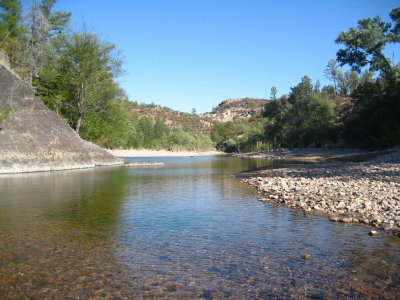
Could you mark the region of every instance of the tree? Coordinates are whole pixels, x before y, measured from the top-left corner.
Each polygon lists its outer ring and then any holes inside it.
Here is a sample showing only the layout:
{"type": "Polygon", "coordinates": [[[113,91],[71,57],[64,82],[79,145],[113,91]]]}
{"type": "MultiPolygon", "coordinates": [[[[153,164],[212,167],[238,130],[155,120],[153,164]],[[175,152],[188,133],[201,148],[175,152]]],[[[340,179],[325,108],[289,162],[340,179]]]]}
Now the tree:
{"type": "Polygon", "coordinates": [[[348,142],[356,146],[371,148],[383,148],[400,144],[400,126],[399,122],[400,108],[400,71],[400,64],[394,65],[389,58],[384,56],[383,51],[387,44],[398,43],[400,39],[400,7],[392,10],[390,16],[393,22],[384,22],[378,17],[359,20],[357,28],[352,28],[348,31],[340,34],[336,42],[346,45],[346,49],[341,49],[336,53],[341,65],[348,64],[357,72],[364,71],[356,88],[351,95],[352,101],[347,106],[344,114],[340,117],[343,123],[344,134],[348,142]],[[381,76],[373,80],[372,73],[379,70],[381,76]]]}
{"type": "Polygon", "coordinates": [[[378,81],[373,82],[368,82],[359,86],[352,96],[351,111],[344,116],[344,132],[345,136],[350,143],[358,147],[373,148],[386,148],[400,144],[400,87],[400,83],[395,81],[385,85],[378,81]]]}
{"type": "Polygon", "coordinates": [[[341,73],[339,69],[338,68],[337,61],[333,59],[329,61],[327,66],[324,72],[325,77],[334,82],[334,90],[336,94],[337,92],[337,87],[339,79],[341,73]]]}
{"type": "Polygon", "coordinates": [[[364,85],[362,84],[368,83],[372,83],[373,81],[373,76],[372,72],[371,72],[367,70],[365,70],[361,75],[359,82],[359,84],[364,85]]]}
{"type": "Polygon", "coordinates": [[[21,19],[21,6],[20,1],[16,0],[0,0],[0,48],[5,51],[9,59],[11,65],[13,68],[17,64],[18,58],[18,49],[19,51],[18,38],[22,32],[21,19]]]}
{"type": "Polygon", "coordinates": [[[286,101],[283,97],[279,100],[273,100],[268,103],[264,110],[263,116],[268,117],[269,121],[264,128],[264,137],[266,141],[273,144],[275,148],[286,147],[304,147],[313,144],[319,148],[327,141],[335,139],[334,133],[334,125],[333,123],[334,117],[332,104],[324,97],[324,93],[319,92],[319,88],[313,87],[310,76],[304,76],[299,84],[293,88],[288,100],[286,101]]]}
{"type": "Polygon", "coordinates": [[[271,97],[272,99],[276,99],[276,95],[278,91],[276,87],[274,85],[271,89],[271,97]]]}
{"type": "Polygon", "coordinates": [[[62,33],[68,25],[71,17],[71,13],[70,12],[52,11],[54,6],[57,1],[58,0],[42,0],[40,5],[39,6],[44,16],[48,21],[50,25],[49,32],[48,31],[49,36],[51,36],[62,33]]]}
{"type": "Polygon", "coordinates": [[[317,80],[314,86],[314,94],[318,94],[321,93],[321,84],[319,80],[317,80]]]}
{"type": "Polygon", "coordinates": [[[336,95],[335,90],[333,85],[324,85],[321,90],[321,94],[325,97],[327,98],[334,99],[336,95]]]}
{"type": "Polygon", "coordinates": [[[121,73],[121,68],[122,62],[114,45],[100,40],[96,35],[87,32],[75,33],[60,39],[57,45],[57,59],[53,62],[53,66],[49,66],[43,70],[50,69],[46,72],[53,75],[47,77],[44,72],[39,73],[37,80],[35,80],[35,85],[39,94],[47,85],[52,85],[51,91],[62,101],[62,114],[74,129],[79,133],[82,121],[89,112],[103,110],[107,102],[112,100],[119,94],[119,88],[113,79],[121,73]]]}
{"type": "Polygon", "coordinates": [[[341,96],[345,97],[352,94],[356,89],[360,81],[359,77],[357,72],[353,71],[347,71],[344,73],[340,73],[339,80],[338,84],[341,96]]]}
{"type": "Polygon", "coordinates": [[[195,108],[192,108],[191,113],[194,115],[196,115],[197,112],[195,108]]]}
{"type": "Polygon", "coordinates": [[[52,42],[54,38],[65,30],[69,22],[71,15],[69,12],[52,11],[53,7],[57,0],[42,0],[40,3],[33,1],[30,12],[28,14],[26,27],[27,29],[22,39],[23,49],[23,63],[21,67],[23,73],[22,75],[27,81],[31,82],[34,77],[36,77],[41,69],[50,59],[52,48],[52,42]]]}
{"type": "Polygon", "coordinates": [[[83,122],[80,130],[82,138],[92,141],[99,145],[109,148],[118,148],[120,147],[127,148],[132,138],[133,132],[130,127],[130,124],[127,112],[123,107],[121,102],[117,100],[113,100],[105,104],[104,110],[89,112],[83,122]]]}
{"type": "Polygon", "coordinates": [[[379,71],[384,78],[388,79],[392,77],[393,73],[393,65],[389,58],[382,53],[387,44],[398,43],[400,40],[400,8],[396,8],[389,14],[394,23],[388,22],[383,22],[380,17],[370,18],[359,20],[357,28],[351,28],[347,31],[341,33],[336,40],[336,43],[345,45],[345,49],[340,49],[337,53],[337,59],[341,66],[348,64],[351,68],[359,73],[364,67],[369,66],[369,71],[379,71]]]}
{"type": "Polygon", "coordinates": [[[293,103],[301,101],[306,99],[311,95],[312,95],[314,91],[314,87],[313,87],[311,78],[307,75],[305,75],[299,84],[293,88],[291,88],[291,93],[289,96],[288,101],[293,104],[293,103]]]}

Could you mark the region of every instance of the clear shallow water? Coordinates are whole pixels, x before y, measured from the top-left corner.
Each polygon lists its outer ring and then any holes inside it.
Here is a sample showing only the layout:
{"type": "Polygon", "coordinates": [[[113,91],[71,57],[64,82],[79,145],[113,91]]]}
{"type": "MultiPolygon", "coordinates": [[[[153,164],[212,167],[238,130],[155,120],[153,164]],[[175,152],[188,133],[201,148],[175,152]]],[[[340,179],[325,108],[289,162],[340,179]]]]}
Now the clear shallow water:
{"type": "Polygon", "coordinates": [[[125,298],[235,299],[296,298],[400,298],[400,239],[382,233],[377,237],[369,237],[367,227],[329,223],[325,218],[310,216],[282,207],[258,202],[252,190],[231,175],[240,171],[267,165],[267,161],[252,159],[204,157],[188,158],[150,158],[141,160],[166,162],[163,168],[132,169],[120,167],[33,174],[0,176],[0,299],[19,298],[125,298]],[[311,254],[312,260],[303,260],[304,254],[311,254]]]}

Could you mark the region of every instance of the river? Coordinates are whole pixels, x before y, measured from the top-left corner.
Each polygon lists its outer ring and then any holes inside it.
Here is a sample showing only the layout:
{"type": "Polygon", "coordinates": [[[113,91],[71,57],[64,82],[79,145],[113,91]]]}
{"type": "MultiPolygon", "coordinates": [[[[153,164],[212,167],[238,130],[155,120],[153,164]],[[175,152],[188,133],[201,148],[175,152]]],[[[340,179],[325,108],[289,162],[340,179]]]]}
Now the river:
{"type": "Polygon", "coordinates": [[[191,158],[154,158],[144,159],[166,162],[165,167],[139,169],[120,167],[0,176],[0,299],[45,298],[167,299],[204,299],[335,298],[399,298],[400,274],[400,239],[383,233],[376,237],[368,236],[369,227],[331,223],[325,218],[311,216],[280,206],[258,202],[253,190],[232,175],[240,171],[270,165],[272,161],[229,157],[195,157],[191,158]],[[312,259],[303,258],[307,253],[312,259]]]}

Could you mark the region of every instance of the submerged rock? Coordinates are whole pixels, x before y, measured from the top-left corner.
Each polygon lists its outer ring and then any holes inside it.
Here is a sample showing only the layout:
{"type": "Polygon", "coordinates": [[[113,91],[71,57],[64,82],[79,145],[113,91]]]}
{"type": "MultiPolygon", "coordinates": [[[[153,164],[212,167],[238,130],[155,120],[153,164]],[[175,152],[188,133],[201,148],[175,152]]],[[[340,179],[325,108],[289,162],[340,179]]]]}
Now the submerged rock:
{"type": "Polygon", "coordinates": [[[34,90],[26,83],[21,80],[4,66],[0,64],[0,111],[10,111],[9,115],[0,122],[0,173],[14,173],[71,169],[110,165],[116,165],[124,163],[121,159],[115,157],[95,144],[85,141],[59,116],[54,112],[48,109],[34,94],[34,90]]]}

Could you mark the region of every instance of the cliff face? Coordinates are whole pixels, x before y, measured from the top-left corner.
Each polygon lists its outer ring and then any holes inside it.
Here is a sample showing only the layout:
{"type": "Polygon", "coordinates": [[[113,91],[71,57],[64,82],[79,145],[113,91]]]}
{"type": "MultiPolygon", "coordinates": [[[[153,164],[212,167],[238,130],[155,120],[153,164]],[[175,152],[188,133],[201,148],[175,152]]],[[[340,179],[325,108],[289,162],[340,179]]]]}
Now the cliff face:
{"type": "Polygon", "coordinates": [[[29,85],[22,81],[0,63],[0,115],[7,111],[11,111],[2,121],[0,118],[0,173],[11,173],[86,168],[103,165],[113,165],[122,164],[122,161],[101,148],[89,142],[82,140],[77,133],[68,126],[63,119],[49,109],[39,100],[34,95],[34,91],[29,85]]]}
{"type": "Polygon", "coordinates": [[[219,122],[224,122],[233,121],[239,119],[246,119],[261,113],[268,100],[266,99],[244,98],[242,99],[230,99],[222,101],[219,105],[210,112],[203,115],[204,117],[208,117],[214,121],[219,122]]]}

